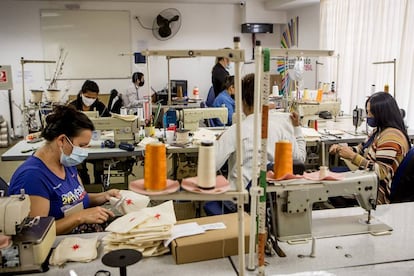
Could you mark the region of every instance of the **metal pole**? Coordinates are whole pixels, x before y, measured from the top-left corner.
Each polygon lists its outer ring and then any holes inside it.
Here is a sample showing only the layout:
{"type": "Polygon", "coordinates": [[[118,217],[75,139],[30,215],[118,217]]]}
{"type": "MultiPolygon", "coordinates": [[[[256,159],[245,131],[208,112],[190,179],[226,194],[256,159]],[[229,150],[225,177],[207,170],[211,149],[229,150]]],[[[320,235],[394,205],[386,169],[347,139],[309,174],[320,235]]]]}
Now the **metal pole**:
{"type": "MultiPolygon", "coordinates": [[[[239,92],[236,95],[236,113],[237,119],[236,130],[237,152],[236,150],[237,170],[237,192],[242,192],[246,189],[243,185],[242,168],[242,131],[241,127],[242,117],[242,108],[241,85],[241,66],[240,61],[235,61],[235,90],[239,92]]],[[[244,235],[245,231],[244,220],[244,202],[237,201],[238,213],[238,224],[239,236],[238,241],[239,263],[239,271],[238,275],[244,275],[245,261],[244,255],[245,249],[245,242],[244,235]]],[[[240,49],[240,37],[234,37],[233,40],[235,49],[240,49]]]]}
{"type": "Polygon", "coordinates": [[[12,97],[11,91],[9,88],[8,93],[8,101],[9,105],[10,119],[10,126],[12,130],[13,128],[13,137],[14,135],[14,123],[12,107],[12,102],[11,95],[12,97]]]}
{"type": "MultiPolygon", "coordinates": [[[[257,174],[258,170],[258,154],[253,154],[253,165],[252,167],[253,171],[252,175],[251,196],[251,217],[250,232],[249,247],[248,270],[255,270],[255,257],[254,253],[256,252],[256,230],[257,202],[257,198],[258,194],[256,193],[258,184],[257,174]]],[[[261,123],[259,114],[260,108],[260,100],[255,100],[254,105],[254,130],[255,128],[253,139],[253,152],[255,153],[259,152],[259,133],[258,129],[261,123]]],[[[256,51],[255,55],[256,59],[255,66],[255,72],[257,72],[255,76],[255,92],[257,94],[260,90],[260,82],[256,80],[261,78],[261,74],[258,73],[262,71],[262,48],[260,45],[260,41],[257,41],[254,50],[256,51]]],[[[255,99],[260,99],[260,95],[256,95],[255,94],[255,99]]]]}
{"type": "Polygon", "coordinates": [[[167,83],[168,91],[168,106],[170,109],[171,103],[171,91],[170,74],[170,57],[167,57],[167,65],[168,85],[167,83]]]}

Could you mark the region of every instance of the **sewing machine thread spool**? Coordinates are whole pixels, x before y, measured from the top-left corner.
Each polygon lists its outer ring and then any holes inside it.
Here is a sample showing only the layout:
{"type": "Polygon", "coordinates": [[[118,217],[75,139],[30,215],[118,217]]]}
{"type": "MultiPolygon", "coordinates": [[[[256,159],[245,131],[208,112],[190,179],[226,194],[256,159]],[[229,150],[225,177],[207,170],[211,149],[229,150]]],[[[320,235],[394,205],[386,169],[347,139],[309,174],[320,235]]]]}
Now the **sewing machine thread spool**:
{"type": "Polygon", "coordinates": [[[160,143],[151,143],[146,145],[145,151],[144,170],[144,186],[145,190],[152,191],[160,191],[166,189],[167,181],[167,169],[166,152],[166,148],[164,144],[160,143]]]}
{"type": "Polygon", "coordinates": [[[328,175],[329,171],[329,168],[326,166],[320,166],[319,169],[320,170],[319,173],[319,179],[323,179],[324,178],[328,175]]]}
{"type": "Polygon", "coordinates": [[[211,189],[215,188],[216,184],[216,174],[215,155],[215,151],[214,142],[210,141],[202,141],[199,147],[198,160],[197,175],[198,187],[205,189],[211,189]]]}
{"type": "Polygon", "coordinates": [[[287,174],[293,174],[293,163],[292,148],[292,144],[291,142],[286,140],[281,140],[283,141],[276,142],[275,146],[274,163],[274,175],[275,179],[279,179],[283,177],[287,174]]]}
{"type": "Polygon", "coordinates": [[[181,144],[185,144],[189,142],[189,130],[183,129],[179,129],[176,133],[176,143],[181,144]]]}
{"type": "Polygon", "coordinates": [[[309,120],[308,125],[308,127],[315,129],[317,132],[318,130],[318,124],[317,120],[309,120]]]}
{"type": "Polygon", "coordinates": [[[303,98],[302,98],[304,101],[309,100],[309,92],[307,88],[305,88],[303,92],[303,98]]]}
{"type": "Polygon", "coordinates": [[[193,89],[193,95],[194,99],[199,99],[199,89],[196,85],[193,89]]]}
{"type": "Polygon", "coordinates": [[[37,103],[42,102],[43,92],[43,90],[31,90],[31,102],[33,103],[37,103]]]}
{"type": "Polygon", "coordinates": [[[182,99],[183,97],[183,93],[182,88],[183,87],[179,86],[177,88],[177,97],[178,99],[182,99]]]}
{"type": "Polygon", "coordinates": [[[323,91],[322,89],[318,89],[316,99],[316,101],[320,103],[321,101],[322,103],[323,91]]]}

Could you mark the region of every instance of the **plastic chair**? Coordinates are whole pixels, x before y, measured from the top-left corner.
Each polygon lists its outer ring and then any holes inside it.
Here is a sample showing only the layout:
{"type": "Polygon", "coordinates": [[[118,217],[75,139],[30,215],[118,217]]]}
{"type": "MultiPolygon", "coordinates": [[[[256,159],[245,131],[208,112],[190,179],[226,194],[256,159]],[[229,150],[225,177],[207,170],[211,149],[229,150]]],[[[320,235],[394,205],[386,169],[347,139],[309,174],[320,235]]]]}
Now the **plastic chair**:
{"type": "Polygon", "coordinates": [[[392,203],[414,201],[414,148],[411,148],[399,166],[392,180],[391,188],[390,199],[392,203]]]}

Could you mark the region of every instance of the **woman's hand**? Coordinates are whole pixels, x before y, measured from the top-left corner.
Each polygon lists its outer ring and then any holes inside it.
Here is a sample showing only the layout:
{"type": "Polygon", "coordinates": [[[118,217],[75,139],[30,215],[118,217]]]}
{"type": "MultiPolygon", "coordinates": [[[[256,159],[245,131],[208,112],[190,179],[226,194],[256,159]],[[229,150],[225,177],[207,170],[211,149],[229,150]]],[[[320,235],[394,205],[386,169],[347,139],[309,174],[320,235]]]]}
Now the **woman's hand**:
{"type": "Polygon", "coordinates": [[[355,158],[356,154],[350,146],[344,145],[335,144],[330,147],[329,152],[331,154],[337,154],[341,157],[345,159],[353,160],[355,158]]]}
{"type": "Polygon", "coordinates": [[[297,112],[292,112],[290,115],[291,120],[294,127],[296,127],[300,126],[300,120],[299,116],[297,112]]]}
{"type": "Polygon", "coordinates": [[[111,197],[121,198],[120,191],[119,189],[111,189],[105,192],[105,197],[106,201],[109,201],[111,197]]]}
{"type": "Polygon", "coordinates": [[[105,222],[107,221],[109,217],[114,217],[114,213],[111,211],[105,208],[101,207],[97,206],[99,207],[94,207],[85,209],[81,211],[80,210],[79,216],[81,219],[81,223],[92,224],[92,223],[96,223],[100,224],[105,222]]]}

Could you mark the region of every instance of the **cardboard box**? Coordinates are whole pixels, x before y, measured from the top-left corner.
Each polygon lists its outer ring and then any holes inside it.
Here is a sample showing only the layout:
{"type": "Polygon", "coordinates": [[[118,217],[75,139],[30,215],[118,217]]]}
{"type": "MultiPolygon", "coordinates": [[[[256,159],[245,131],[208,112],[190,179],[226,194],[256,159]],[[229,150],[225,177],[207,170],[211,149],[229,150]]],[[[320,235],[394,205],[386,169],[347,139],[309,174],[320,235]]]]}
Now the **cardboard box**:
{"type": "MultiPolygon", "coordinates": [[[[238,213],[232,213],[232,214],[204,217],[193,219],[178,221],[177,224],[192,222],[196,222],[200,225],[213,223],[222,222],[226,225],[226,229],[210,230],[202,234],[175,239],[171,244],[171,251],[176,263],[180,264],[208,260],[230,256],[238,254],[238,213]]],[[[245,253],[248,253],[250,222],[250,216],[245,212],[244,217],[245,231],[244,235],[245,239],[245,253]]]]}

